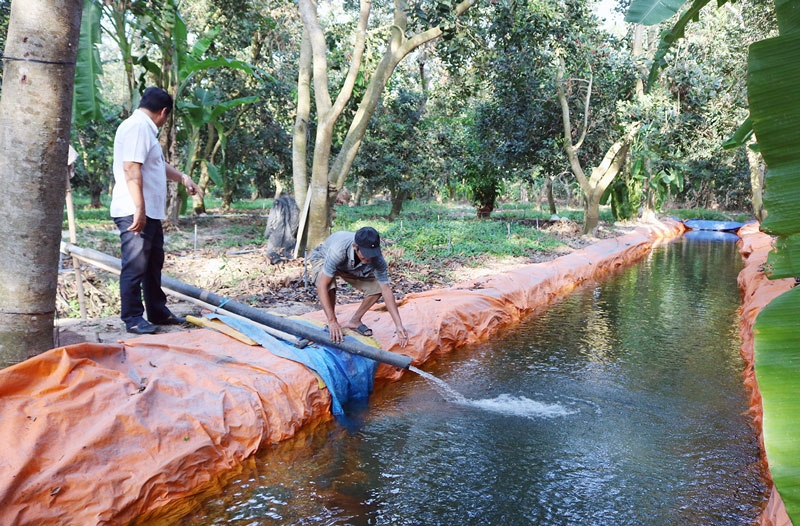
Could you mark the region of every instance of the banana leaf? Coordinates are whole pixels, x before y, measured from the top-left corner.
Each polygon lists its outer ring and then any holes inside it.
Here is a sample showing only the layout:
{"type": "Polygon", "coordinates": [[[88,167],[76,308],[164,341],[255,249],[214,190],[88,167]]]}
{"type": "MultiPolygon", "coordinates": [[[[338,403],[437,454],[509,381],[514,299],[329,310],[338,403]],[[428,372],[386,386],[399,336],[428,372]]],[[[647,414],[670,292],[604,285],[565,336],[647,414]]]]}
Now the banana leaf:
{"type": "Polygon", "coordinates": [[[797,269],[800,265],[800,235],[793,235],[791,236],[783,236],[777,239],[776,246],[776,250],[770,253],[765,268],[765,272],[770,279],[777,279],[794,277],[798,277],[797,269]]]}
{"type": "Polygon", "coordinates": [[[631,3],[625,19],[626,22],[638,23],[646,25],[655,25],[673,16],[686,2],[686,0],[633,0],[631,3]]]}
{"type": "Polygon", "coordinates": [[[800,411],[800,397],[797,392],[800,381],[800,343],[797,336],[800,332],[800,288],[794,288],[775,299],[761,311],[755,324],[755,371],[759,389],[762,395],[764,441],[771,474],[789,515],[794,521],[800,516],[800,411]]]}
{"type": "MultiPolygon", "coordinates": [[[[765,181],[764,205],[767,215],[760,226],[762,230],[779,236],[776,251],[769,256],[766,270],[771,278],[800,276],[800,234],[800,126],[800,61],[800,36],[798,32],[797,1],[783,2],[779,0],[776,4],[781,32],[790,32],[751,45],[748,66],[748,93],[753,129],[768,169],[765,181]],[[789,4],[795,7],[787,10],[789,4]]],[[[792,521],[800,519],[800,426],[800,319],[800,289],[794,288],[771,302],[759,315],[755,323],[756,377],[762,397],[764,440],[772,478],[792,521]]]]}
{"type": "Polygon", "coordinates": [[[99,52],[97,47],[101,40],[101,27],[100,22],[102,13],[100,5],[92,0],[84,0],[76,67],[73,100],[73,120],[78,127],[83,127],[89,122],[103,120],[103,99],[101,93],[100,78],[102,74],[102,69],[99,52]]]}
{"type": "Polygon", "coordinates": [[[662,32],[658,47],[654,56],[647,83],[647,89],[650,90],[657,80],[659,69],[666,65],[666,56],[673,43],[685,36],[685,30],[689,23],[697,19],[702,8],[708,4],[711,0],[695,0],[690,7],[680,16],[678,20],[672,28],[666,31],[662,32]]]}
{"type": "Polygon", "coordinates": [[[725,149],[732,149],[747,145],[747,143],[753,135],[752,118],[748,115],[747,119],[743,122],[730,138],[723,143],[722,147],[725,149]]]}
{"type": "MultiPolygon", "coordinates": [[[[748,95],[753,128],[766,164],[769,168],[765,180],[764,205],[768,213],[761,226],[762,231],[775,235],[788,235],[800,233],[800,207],[797,200],[800,192],[800,112],[800,33],[761,40],[751,46],[748,67],[748,95]]],[[[796,266],[793,275],[800,275],[800,266],[796,266]]]]}
{"type": "Polygon", "coordinates": [[[780,34],[788,34],[796,32],[800,29],[800,7],[797,0],[775,0],[776,16],[780,34]]]}

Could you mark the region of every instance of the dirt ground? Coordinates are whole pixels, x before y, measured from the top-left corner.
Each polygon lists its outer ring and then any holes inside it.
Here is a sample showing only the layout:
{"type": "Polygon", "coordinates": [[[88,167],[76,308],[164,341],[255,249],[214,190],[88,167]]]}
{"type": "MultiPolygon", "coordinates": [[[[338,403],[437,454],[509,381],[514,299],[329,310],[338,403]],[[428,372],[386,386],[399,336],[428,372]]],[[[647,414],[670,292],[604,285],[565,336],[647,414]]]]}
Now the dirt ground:
{"type": "MultiPolygon", "coordinates": [[[[236,226],[252,227],[252,221],[264,221],[257,217],[216,217],[210,221],[203,221],[202,229],[180,227],[166,234],[167,259],[165,263],[164,274],[221,296],[281,315],[297,315],[321,309],[315,289],[308,281],[308,269],[302,257],[279,265],[270,265],[263,247],[232,248],[219,243],[236,226]],[[185,247],[170,250],[173,245],[185,247]]],[[[550,221],[539,220],[535,226],[560,240],[564,244],[553,250],[538,252],[531,257],[483,257],[466,259],[462,257],[446,258],[435,268],[411,263],[389,245],[384,249],[396,298],[400,299],[407,294],[446,287],[458,282],[502,272],[521,265],[550,260],[598,241],[580,234],[581,224],[568,220],[550,221]]],[[[86,320],[80,320],[74,274],[69,258],[64,258],[63,269],[59,276],[58,309],[54,339],[56,347],[82,342],[113,343],[135,337],[127,332],[118,316],[118,284],[113,274],[85,264],[81,264],[87,313],[86,320]]],[[[176,314],[200,316],[208,311],[199,305],[168,295],[169,308],[176,314]]],[[[627,223],[601,226],[598,238],[611,238],[631,231],[638,225],[627,223]]],[[[362,294],[340,281],[338,303],[354,303],[361,300],[362,294]]],[[[161,327],[159,332],[172,332],[194,327],[190,325],[161,327]]],[[[107,246],[91,247],[112,255],[117,248],[110,240],[107,246]]]]}

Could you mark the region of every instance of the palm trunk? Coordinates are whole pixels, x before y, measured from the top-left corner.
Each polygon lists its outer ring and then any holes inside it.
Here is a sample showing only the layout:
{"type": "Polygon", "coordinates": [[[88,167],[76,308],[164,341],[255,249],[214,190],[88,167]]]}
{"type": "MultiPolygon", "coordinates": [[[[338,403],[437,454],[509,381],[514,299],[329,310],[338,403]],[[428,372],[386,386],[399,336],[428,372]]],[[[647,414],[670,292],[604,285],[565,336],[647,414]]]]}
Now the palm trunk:
{"type": "Polygon", "coordinates": [[[0,179],[4,187],[4,197],[0,202],[0,266],[3,270],[3,278],[0,282],[0,368],[18,362],[52,347],[62,220],[66,191],[66,177],[75,67],[83,0],[55,2],[48,0],[13,0],[4,58],[4,79],[0,109],[0,179]]]}
{"type": "Polygon", "coordinates": [[[751,202],[754,215],[757,220],[761,222],[764,218],[763,197],[763,187],[765,172],[765,166],[760,154],[755,152],[748,146],[745,147],[750,170],[751,192],[751,202]]]}

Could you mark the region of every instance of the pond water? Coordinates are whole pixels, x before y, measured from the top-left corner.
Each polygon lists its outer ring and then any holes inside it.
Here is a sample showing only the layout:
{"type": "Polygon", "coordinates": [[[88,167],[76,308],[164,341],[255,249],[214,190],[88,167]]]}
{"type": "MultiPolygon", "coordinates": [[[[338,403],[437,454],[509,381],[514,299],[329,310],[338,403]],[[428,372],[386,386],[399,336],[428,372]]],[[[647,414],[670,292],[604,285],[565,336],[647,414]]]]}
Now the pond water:
{"type": "Polygon", "coordinates": [[[749,525],[757,517],[768,492],[741,375],[737,314],[740,301],[736,278],[742,263],[734,243],[683,239],[657,249],[642,262],[599,283],[590,283],[482,344],[463,348],[421,368],[448,384],[444,386],[411,372],[401,381],[381,387],[366,407],[350,409],[348,422],[328,422],[303,430],[293,439],[269,448],[248,463],[221,490],[191,503],[194,509],[180,518],[182,524],[328,524],[459,525],[468,524],[749,525]]]}

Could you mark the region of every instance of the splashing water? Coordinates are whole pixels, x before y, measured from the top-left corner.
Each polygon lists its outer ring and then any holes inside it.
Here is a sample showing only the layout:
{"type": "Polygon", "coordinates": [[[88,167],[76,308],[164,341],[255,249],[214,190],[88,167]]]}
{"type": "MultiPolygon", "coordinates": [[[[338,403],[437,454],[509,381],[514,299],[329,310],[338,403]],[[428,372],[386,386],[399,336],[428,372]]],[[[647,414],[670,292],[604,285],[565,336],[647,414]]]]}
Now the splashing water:
{"type": "Polygon", "coordinates": [[[575,412],[557,404],[547,404],[530,399],[523,396],[514,396],[507,394],[503,394],[491,399],[470,400],[454,389],[444,381],[431,374],[410,365],[409,370],[413,371],[428,381],[446,401],[465,407],[471,407],[509,416],[518,416],[530,418],[566,416],[575,412]]]}

